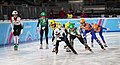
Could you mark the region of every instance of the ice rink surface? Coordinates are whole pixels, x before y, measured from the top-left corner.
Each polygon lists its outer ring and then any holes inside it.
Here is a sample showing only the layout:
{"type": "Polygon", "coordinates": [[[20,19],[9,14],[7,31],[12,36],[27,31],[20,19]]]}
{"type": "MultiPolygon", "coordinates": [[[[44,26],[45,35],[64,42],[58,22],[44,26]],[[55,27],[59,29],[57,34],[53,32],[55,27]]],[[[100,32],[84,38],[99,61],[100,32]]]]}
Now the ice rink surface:
{"type": "MultiPolygon", "coordinates": [[[[84,49],[83,45],[76,39],[75,40],[75,46],[74,44],[75,49],[78,53],[78,55],[76,55],[71,52],[67,53],[65,49],[63,49],[63,46],[66,44],[63,42],[61,42],[59,47],[59,51],[57,55],[56,54],[51,52],[52,51],[51,38],[49,40],[49,49],[45,49],[45,45],[45,41],[43,41],[44,45],[43,44],[44,48],[44,49],[39,49],[39,41],[23,44],[21,44],[19,45],[19,49],[18,51],[14,51],[13,48],[13,46],[1,47],[0,50],[0,65],[120,65],[120,32],[108,32],[110,33],[105,33],[103,34],[107,43],[109,47],[105,50],[101,50],[101,49],[98,44],[97,44],[95,40],[94,43],[94,47],[92,48],[94,52],[95,53],[92,53],[84,49]]],[[[90,47],[90,35],[88,35],[88,43],[90,47]]]]}

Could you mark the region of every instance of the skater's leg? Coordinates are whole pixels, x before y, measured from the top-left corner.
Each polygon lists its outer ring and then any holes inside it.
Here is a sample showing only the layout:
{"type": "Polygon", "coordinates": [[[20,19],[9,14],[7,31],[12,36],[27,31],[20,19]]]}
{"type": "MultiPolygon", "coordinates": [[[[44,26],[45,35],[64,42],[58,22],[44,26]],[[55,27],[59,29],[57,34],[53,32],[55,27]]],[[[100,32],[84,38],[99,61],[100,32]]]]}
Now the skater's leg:
{"type": "Polygon", "coordinates": [[[87,35],[86,37],[87,32],[86,30],[83,34],[83,40],[86,44],[87,42],[87,38],[86,40],[87,35]]]}
{"type": "Polygon", "coordinates": [[[101,48],[105,50],[103,46],[96,36],[95,32],[93,31],[91,32],[92,38],[96,40],[97,43],[98,41],[98,43],[101,47],[101,48]]]}
{"type": "Polygon", "coordinates": [[[46,28],[45,31],[46,43],[46,49],[48,49],[48,28],[46,28]]]}
{"type": "Polygon", "coordinates": [[[55,43],[56,40],[54,36],[54,30],[52,33],[52,42],[53,48],[52,52],[55,52],[55,45],[56,41],[55,43]]]}
{"type": "MultiPolygon", "coordinates": [[[[73,35],[68,36],[70,37],[70,41],[69,42],[72,47],[73,47],[74,43],[74,39],[77,37],[73,35]]],[[[70,48],[67,46],[66,48],[66,52],[71,52],[70,48]]]]}
{"type": "Polygon", "coordinates": [[[91,47],[95,46],[93,44],[93,37],[91,35],[91,47]]]}
{"type": "MultiPolygon", "coordinates": [[[[66,35],[67,33],[66,38],[68,37],[68,40],[70,44],[71,39],[71,35],[69,33],[69,36],[67,32],[66,35]]],[[[66,44],[64,47],[64,50],[65,48],[67,52],[67,48],[69,51],[69,49],[66,44]]]]}
{"type": "Polygon", "coordinates": [[[44,30],[42,28],[40,31],[40,49],[43,49],[42,43],[44,30]]]}
{"type": "Polygon", "coordinates": [[[78,54],[77,53],[74,49],[70,44],[67,38],[64,40],[67,46],[72,50],[74,54],[78,54]]]}
{"type": "Polygon", "coordinates": [[[57,41],[55,46],[55,50],[56,54],[58,53],[59,41],[57,41]]]}
{"type": "Polygon", "coordinates": [[[19,36],[16,36],[16,43],[19,44],[19,36]]]}
{"type": "Polygon", "coordinates": [[[85,43],[82,36],[80,34],[80,37],[77,37],[80,42],[85,46],[85,49],[87,49],[91,52],[93,52],[91,48],[86,44],[88,43],[85,43]]]}
{"type": "Polygon", "coordinates": [[[102,31],[100,31],[99,34],[103,42],[105,47],[107,47],[107,45],[104,38],[102,34],[102,31]]]}
{"type": "Polygon", "coordinates": [[[21,25],[14,25],[14,34],[13,32],[14,36],[14,50],[18,50],[18,47],[19,37],[21,30],[21,25]]]}
{"type": "MultiPolygon", "coordinates": [[[[66,45],[66,52],[71,52],[70,48],[66,45]]],[[[70,42],[69,42],[72,47],[73,47],[72,42],[71,40],[70,42]]]]}
{"type": "Polygon", "coordinates": [[[55,38],[54,35],[54,30],[52,33],[52,42],[53,42],[55,38]]]}
{"type": "Polygon", "coordinates": [[[14,36],[14,44],[18,44],[17,43],[16,37],[18,36],[14,36]]]}
{"type": "Polygon", "coordinates": [[[96,38],[97,39],[95,39],[103,50],[105,50],[105,49],[100,41],[96,38]]]}
{"type": "Polygon", "coordinates": [[[70,43],[73,48],[74,43],[74,39],[77,37],[73,35],[70,35],[70,43]]]}

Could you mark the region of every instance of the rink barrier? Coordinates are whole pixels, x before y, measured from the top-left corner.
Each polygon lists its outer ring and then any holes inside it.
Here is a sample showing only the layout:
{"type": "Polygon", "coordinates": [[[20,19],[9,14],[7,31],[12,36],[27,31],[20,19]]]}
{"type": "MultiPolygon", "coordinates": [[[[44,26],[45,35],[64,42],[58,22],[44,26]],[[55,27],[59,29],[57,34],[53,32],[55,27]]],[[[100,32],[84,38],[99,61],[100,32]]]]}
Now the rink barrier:
{"type": "MultiPolygon", "coordinates": [[[[25,42],[29,42],[37,40],[39,40],[40,36],[39,31],[36,31],[37,21],[39,20],[31,20],[27,19],[29,20],[23,20],[24,24],[23,34],[20,35],[20,41],[19,39],[20,43],[25,42]]],[[[110,29],[111,30],[106,30],[106,32],[120,32],[120,18],[85,18],[86,22],[91,23],[97,23],[98,24],[99,23],[103,26],[110,29]]],[[[11,37],[10,35],[11,30],[10,21],[8,20],[0,20],[0,44],[1,46],[11,44],[13,44],[13,37],[11,37]],[[10,36],[11,38],[10,40],[10,36]]],[[[69,22],[74,23],[75,23],[75,28],[76,26],[79,30],[80,26],[80,22],[79,24],[80,19],[53,19],[56,21],[62,23],[60,24],[64,24],[69,21],[69,22]]],[[[52,31],[49,27],[49,30],[48,37],[52,37],[52,31]]],[[[50,18],[49,20],[51,20],[50,18]]],[[[44,37],[45,39],[45,36],[44,37]]]]}

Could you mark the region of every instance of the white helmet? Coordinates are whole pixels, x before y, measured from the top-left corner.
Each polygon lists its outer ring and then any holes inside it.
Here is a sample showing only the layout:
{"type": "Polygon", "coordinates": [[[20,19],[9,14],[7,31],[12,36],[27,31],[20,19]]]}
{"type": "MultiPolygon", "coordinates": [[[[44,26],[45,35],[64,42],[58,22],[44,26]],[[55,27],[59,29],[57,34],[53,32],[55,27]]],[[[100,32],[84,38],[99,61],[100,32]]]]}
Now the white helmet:
{"type": "Polygon", "coordinates": [[[17,11],[13,11],[12,14],[13,15],[17,15],[19,13],[17,11]]]}

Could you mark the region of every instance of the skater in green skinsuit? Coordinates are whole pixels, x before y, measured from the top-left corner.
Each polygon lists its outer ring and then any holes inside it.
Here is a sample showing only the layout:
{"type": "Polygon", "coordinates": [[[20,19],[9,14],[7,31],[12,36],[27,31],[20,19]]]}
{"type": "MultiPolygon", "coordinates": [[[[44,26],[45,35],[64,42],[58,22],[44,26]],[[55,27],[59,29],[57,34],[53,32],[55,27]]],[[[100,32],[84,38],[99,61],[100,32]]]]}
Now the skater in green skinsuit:
{"type": "MultiPolygon", "coordinates": [[[[69,38],[69,41],[72,47],[73,47],[74,43],[74,39],[77,38],[78,38],[78,39],[85,47],[85,48],[91,52],[93,52],[91,48],[84,42],[83,38],[79,32],[77,28],[75,28],[73,23],[70,23],[68,27],[68,31],[69,35],[68,34],[69,38]]],[[[72,51],[68,49],[70,48],[66,48],[66,51],[68,52],[72,51]]]]}
{"type": "Polygon", "coordinates": [[[42,11],[41,16],[38,20],[37,27],[37,32],[39,28],[39,25],[41,25],[40,30],[40,49],[43,49],[42,41],[43,39],[43,34],[45,31],[46,43],[46,49],[48,49],[48,18],[45,16],[47,15],[44,11],[43,13],[42,11]]]}

